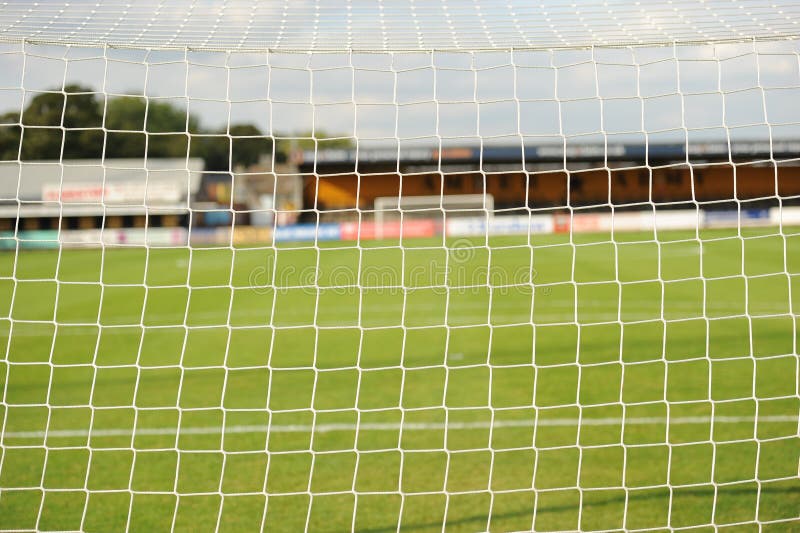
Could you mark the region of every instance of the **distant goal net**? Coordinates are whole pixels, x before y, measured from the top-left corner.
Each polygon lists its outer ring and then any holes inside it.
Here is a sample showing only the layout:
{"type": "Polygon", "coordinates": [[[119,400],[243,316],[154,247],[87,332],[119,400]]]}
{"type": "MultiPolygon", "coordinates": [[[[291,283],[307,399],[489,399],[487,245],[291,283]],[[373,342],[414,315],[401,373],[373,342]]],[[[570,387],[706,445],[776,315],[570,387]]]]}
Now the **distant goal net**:
{"type": "Polygon", "coordinates": [[[157,531],[707,531],[786,531],[800,528],[800,363],[797,344],[800,277],[800,3],[788,0],[525,2],[426,1],[330,2],[225,0],[152,2],[9,1],[0,9],[0,530],[157,531]]]}
{"type": "Polygon", "coordinates": [[[494,216],[494,204],[493,197],[489,194],[454,194],[452,195],[389,197],[379,197],[374,199],[374,219],[378,229],[387,223],[400,223],[404,220],[415,219],[427,219],[434,220],[441,224],[445,224],[448,218],[468,217],[488,220],[494,216]]]}

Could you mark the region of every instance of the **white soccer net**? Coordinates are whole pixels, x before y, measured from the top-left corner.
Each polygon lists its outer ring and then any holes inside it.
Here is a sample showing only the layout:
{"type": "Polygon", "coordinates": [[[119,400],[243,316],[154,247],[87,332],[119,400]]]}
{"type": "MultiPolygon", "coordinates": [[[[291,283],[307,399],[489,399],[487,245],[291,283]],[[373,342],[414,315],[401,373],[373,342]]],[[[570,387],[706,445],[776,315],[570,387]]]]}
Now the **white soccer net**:
{"type": "Polygon", "coordinates": [[[662,6],[622,1],[584,2],[351,1],[339,6],[321,2],[188,1],[137,3],[80,1],[0,4],[0,339],[0,530],[469,530],[690,530],[721,527],[781,531],[800,527],[800,371],[797,322],[800,229],[800,4],[789,1],[676,0],[662,6]]]}

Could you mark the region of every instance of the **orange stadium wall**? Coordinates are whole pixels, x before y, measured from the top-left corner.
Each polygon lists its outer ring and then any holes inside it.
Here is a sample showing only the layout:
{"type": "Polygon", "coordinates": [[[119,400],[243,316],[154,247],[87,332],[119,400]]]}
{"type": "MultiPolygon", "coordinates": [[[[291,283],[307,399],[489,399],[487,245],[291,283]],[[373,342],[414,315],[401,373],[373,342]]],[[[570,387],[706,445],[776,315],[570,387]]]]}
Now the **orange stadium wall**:
{"type": "MultiPolygon", "coordinates": [[[[415,174],[402,176],[402,195],[408,196],[485,193],[493,195],[496,208],[574,206],[607,204],[609,200],[616,205],[650,201],[661,202],[678,202],[728,200],[749,200],[762,198],[800,196],[800,166],[765,166],[717,164],[694,166],[691,172],[688,167],[647,168],[620,170],[593,170],[568,173],[561,171],[532,173],[528,176],[522,173],[503,173],[415,174]]],[[[386,196],[399,196],[401,189],[401,177],[396,173],[358,175],[353,174],[305,176],[304,199],[306,209],[333,210],[356,208],[372,209],[375,198],[386,196]]]]}
{"type": "MultiPolygon", "coordinates": [[[[486,174],[485,179],[481,173],[460,173],[458,174],[411,174],[402,176],[402,196],[418,196],[446,194],[481,194],[485,192],[494,196],[496,207],[509,206],[525,206],[527,185],[526,175],[519,173],[486,174]]],[[[305,208],[311,208],[315,206],[319,209],[346,209],[356,207],[356,198],[358,198],[358,208],[371,209],[376,198],[398,196],[401,191],[401,177],[397,174],[372,174],[359,177],[352,174],[334,176],[306,177],[305,186],[305,208]]],[[[554,182],[548,189],[549,196],[555,198],[565,191],[554,182]]]]}

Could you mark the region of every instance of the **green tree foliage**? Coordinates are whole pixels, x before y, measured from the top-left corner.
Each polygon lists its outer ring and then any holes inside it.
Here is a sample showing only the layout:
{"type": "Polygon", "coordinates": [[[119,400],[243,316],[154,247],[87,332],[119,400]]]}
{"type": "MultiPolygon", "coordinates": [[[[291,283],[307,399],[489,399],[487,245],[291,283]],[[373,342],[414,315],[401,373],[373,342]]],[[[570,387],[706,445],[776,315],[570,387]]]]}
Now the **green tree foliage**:
{"type": "Polygon", "coordinates": [[[165,102],[154,100],[147,102],[144,98],[130,97],[117,97],[109,100],[106,112],[106,126],[109,131],[107,140],[106,153],[107,157],[143,157],[146,146],[148,157],[185,157],[188,149],[189,133],[199,131],[198,119],[185,111],[165,102]]]}
{"type": "Polygon", "coordinates": [[[94,93],[90,88],[77,85],[68,85],[61,91],[41,93],[32,98],[21,114],[11,111],[0,116],[0,160],[27,160],[97,158],[141,158],[147,153],[148,157],[184,157],[188,154],[203,158],[207,170],[228,171],[232,163],[234,167],[252,165],[263,155],[272,153],[275,146],[273,138],[265,135],[253,124],[234,124],[227,130],[207,131],[202,129],[196,116],[168,102],[129,96],[109,98],[94,93]]]}
{"type": "Polygon", "coordinates": [[[5,127],[0,137],[0,149],[3,159],[15,159],[19,155],[24,159],[54,159],[62,157],[67,158],[96,157],[102,146],[102,114],[97,101],[89,89],[76,85],[67,85],[63,92],[40,93],[33,98],[23,112],[21,118],[15,113],[6,113],[2,118],[2,122],[13,126],[5,127]]]}
{"type": "Polygon", "coordinates": [[[231,126],[228,132],[217,132],[212,136],[199,137],[193,141],[192,150],[193,155],[202,156],[205,162],[205,169],[211,171],[229,171],[231,161],[235,166],[248,166],[258,162],[262,154],[272,153],[274,143],[272,137],[265,137],[261,131],[255,126],[250,124],[239,124],[231,126]]]}
{"type": "Polygon", "coordinates": [[[19,157],[20,141],[20,133],[21,129],[19,125],[19,117],[18,113],[8,112],[0,115],[0,124],[4,124],[0,129],[0,160],[6,161],[9,160],[15,160],[19,157]]]}

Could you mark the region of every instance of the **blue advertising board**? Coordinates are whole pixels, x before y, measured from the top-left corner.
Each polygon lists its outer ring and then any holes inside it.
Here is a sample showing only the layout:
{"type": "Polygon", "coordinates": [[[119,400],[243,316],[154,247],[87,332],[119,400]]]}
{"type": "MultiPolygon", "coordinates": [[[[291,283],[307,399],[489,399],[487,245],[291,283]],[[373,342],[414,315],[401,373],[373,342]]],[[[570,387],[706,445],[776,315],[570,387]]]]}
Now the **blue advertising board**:
{"type": "Polygon", "coordinates": [[[298,241],[331,241],[340,240],[341,236],[340,225],[337,223],[330,223],[314,224],[308,223],[306,224],[298,224],[286,226],[279,226],[275,229],[273,237],[275,242],[298,241]]]}

